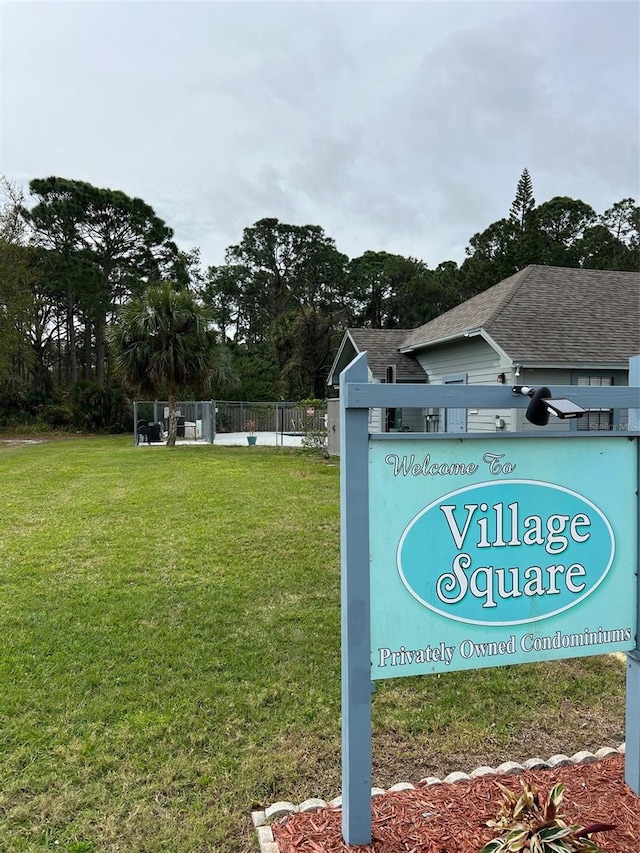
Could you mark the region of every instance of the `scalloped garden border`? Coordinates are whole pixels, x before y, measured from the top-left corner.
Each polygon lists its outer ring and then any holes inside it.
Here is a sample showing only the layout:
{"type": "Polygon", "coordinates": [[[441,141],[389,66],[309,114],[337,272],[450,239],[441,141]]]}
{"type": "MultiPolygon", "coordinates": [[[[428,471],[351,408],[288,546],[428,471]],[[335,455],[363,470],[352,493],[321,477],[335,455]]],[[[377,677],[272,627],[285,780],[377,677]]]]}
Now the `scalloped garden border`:
{"type": "MultiPolygon", "coordinates": [[[[418,784],[422,787],[439,784],[450,784],[490,775],[514,775],[523,771],[546,769],[570,765],[583,765],[593,763],[617,753],[625,754],[625,743],[616,748],[602,747],[594,753],[587,750],[580,751],[571,756],[556,754],[545,760],[535,757],[527,760],[522,764],[512,761],[507,761],[494,768],[487,766],[481,766],[469,773],[455,771],[449,774],[443,780],[436,777],[427,777],[420,780],[418,784]]],[[[319,798],[312,797],[297,805],[288,801],[278,801],[264,810],[252,811],[251,816],[253,825],[257,832],[260,853],[280,853],[278,843],[274,839],[270,822],[293,813],[314,811],[324,808],[341,808],[343,797],[339,796],[327,802],[319,798]]],[[[371,797],[404,790],[414,790],[416,786],[408,782],[399,782],[386,789],[375,787],[371,789],[371,797]]]]}

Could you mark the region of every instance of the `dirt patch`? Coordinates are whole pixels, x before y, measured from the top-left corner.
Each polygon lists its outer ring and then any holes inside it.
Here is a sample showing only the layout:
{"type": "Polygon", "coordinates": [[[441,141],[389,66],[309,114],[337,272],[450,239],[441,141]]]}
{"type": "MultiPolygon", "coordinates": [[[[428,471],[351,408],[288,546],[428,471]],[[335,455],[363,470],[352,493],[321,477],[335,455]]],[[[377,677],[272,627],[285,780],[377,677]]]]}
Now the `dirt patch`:
{"type": "MultiPolygon", "coordinates": [[[[398,735],[393,732],[375,733],[373,739],[373,779],[376,786],[386,788],[400,781],[414,782],[429,775],[443,778],[451,772],[462,770],[466,772],[479,766],[497,766],[508,760],[522,762],[533,757],[547,757],[559,753],[571,755],[582,750],[596,751],[603,746],[617,746],[625,740],[624,713],[622,702],[618,707],[584,708],[576,709],[568,703],[547,716],[537,720],[535,728],[515,731],[507,740],[487,737],[473,751],[434,749],[434,737],[427,732],[409,736],[398,735]]],[[[439,736],[436,740],[441,746],[442,740],[439,736]]]]}
{"type": "Polygon", "coordinates": [[[15,445],[25,445],[45,443],[45,439],[25,439],[11,438],[9,439],[0,439],[0,443],[4,444],[15,445]]]}

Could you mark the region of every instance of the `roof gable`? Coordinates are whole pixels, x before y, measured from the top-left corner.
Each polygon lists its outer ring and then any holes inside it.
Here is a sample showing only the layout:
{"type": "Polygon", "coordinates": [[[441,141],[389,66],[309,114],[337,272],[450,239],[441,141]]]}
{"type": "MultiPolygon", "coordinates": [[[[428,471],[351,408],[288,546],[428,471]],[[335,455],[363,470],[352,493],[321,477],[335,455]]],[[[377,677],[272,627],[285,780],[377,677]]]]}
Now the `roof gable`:
{"type": "Polygon", "coordinates": [[[417,360],[412,355],[403,353],[399,350],[407,338],[408,330],[396,329],[349,329],[348,332],[359,353],[367,351],[368,355],[368,365],[374,377],[385,377],[387,367],[395,364],[397,378],[410,379],[424,381],[425,376],[424,371],[417,360]]]}
{"type": "Polygon", "coordinates": [[[365,329],[350,328],[346,331],[329,373],[328,383],[335,386],[338,384],[339,374],[355,356],[367,350],[368,367],[373,377],[385,380],[387,368],[391,365],[396,365],[396,378],[402,381],[425,382],[425,371],[413,355],[402,353],[400,348],[409,333],[407,329],[365,329]]]}

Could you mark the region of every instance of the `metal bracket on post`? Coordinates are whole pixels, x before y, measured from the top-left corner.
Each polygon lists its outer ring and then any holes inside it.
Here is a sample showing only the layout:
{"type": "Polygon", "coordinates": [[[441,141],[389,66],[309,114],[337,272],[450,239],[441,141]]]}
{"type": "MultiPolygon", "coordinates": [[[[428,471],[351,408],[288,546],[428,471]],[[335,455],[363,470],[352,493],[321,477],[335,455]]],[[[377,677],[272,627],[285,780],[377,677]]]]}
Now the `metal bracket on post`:
{"type": "Polygon", "coordinates": [[[372,766],[370,621],[368,453],[368,408],[348,408],[346,389],[347,382],[367,383],[368,373],[366,354],[362,353],[340,375],[340,440],[341,454],[340,477],[341,509],[342,702],[342,835],[348,845],[368,845],[372,839],[371,794],[372,766]]]}
{"type": "MultiPolygon", "coordinates": [[[[634,439],[638,445],[638,499],[638,534],[636,570],[637,592],[636,649],[627,654],[626,703],[625,744],[625,782],[636,795],[640,795],[640,439],[634,439]]],[[[629,368],[629,385],[638,388],[638,395],[640,399],[640,355],[630,359],[629,368]]],[[[640,430],[640,404],[638,408],[628,410],[628,426],[630,430],[640,430]]]]}

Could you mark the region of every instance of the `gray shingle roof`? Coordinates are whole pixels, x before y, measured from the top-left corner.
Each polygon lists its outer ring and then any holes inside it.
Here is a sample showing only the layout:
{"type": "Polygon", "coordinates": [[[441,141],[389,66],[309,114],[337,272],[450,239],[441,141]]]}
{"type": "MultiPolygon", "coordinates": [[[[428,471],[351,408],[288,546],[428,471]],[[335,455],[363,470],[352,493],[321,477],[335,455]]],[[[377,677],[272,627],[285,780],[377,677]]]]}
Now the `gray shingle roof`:
{"type": "Polygon", "coordinates": [[[348,331],[359,352],[368,351],[367,359],[369,368],[375,377],[385,377],[386,369],[390,364],[396,364],[398,377],[424,382],[425,376],[424,370],[413,356],[401,353],[400,349],[410,332],[405,329],[360,329],[352,328],[348,331]]]}
{"type": "Polygon", "coordinates": [[[478,329],[484,329],[502,350],[514,361],[544,363],[613,363],[626,362],[630,356],[640,354],[640,273],[630,272],[576,269],[531,265],[406,335],[402,347],[413,350],[478,329]]]}

